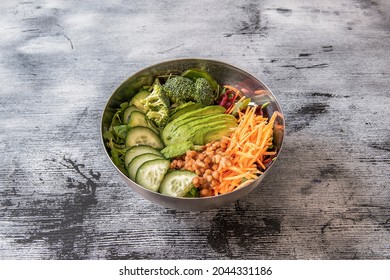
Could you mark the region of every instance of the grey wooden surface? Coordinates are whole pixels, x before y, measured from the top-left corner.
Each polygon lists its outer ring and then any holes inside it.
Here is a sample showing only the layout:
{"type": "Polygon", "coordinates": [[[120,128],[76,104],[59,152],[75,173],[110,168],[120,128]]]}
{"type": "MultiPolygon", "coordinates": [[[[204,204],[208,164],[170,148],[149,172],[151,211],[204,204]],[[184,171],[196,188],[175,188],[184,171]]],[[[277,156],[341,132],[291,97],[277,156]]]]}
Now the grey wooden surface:
{"type": "Polygon", "coordinates": [[[9,1],[0,2],[0,259],[307,259],[390,259],[390,169],[389,92],[390,0],[375,0],[189,1],[29,1],[9,1]],[[124,79],[141,68],[161,61],[187,57],[197,57],[221,60],[241,67],[258,77],[271,88],[283,106],[287,124],[284,149],[273,169],[262,185],[244,199],[222,208],[199,213],[164,209],[145,200],[125,186],[104,154],[101,145],[99,131],[101,113],[110,94],[124,79]]]}

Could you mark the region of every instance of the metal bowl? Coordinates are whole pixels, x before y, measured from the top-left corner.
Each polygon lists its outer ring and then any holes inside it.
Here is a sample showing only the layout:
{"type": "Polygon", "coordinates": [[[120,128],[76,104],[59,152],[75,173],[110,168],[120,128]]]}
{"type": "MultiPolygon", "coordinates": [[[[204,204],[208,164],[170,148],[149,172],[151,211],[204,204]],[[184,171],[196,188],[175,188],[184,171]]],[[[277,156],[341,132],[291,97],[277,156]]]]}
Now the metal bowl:
{"type": "MultiPolygon", "coordinates": [[[[284,121],[281,108],[275,97],[267,87],[259,80],[250,74],[236,67],[223,62],[211,60],[197,59],[178,59],[164,62],[147,67],[132,75],[119,86],[113,93],[106,104],[101,121],[101,130],[102,142],[106,152],[106,155],[110,158],[102,136],[104,132],[108,130],[113,116],[121,103],[128,101],[135,95],[142,86],[152,84],[155,77],[160,75],[179,74],[190,68],[201,68],[209,72],[220,85],[232,85],[241,90],[246,96],[251,98],[253,104],[263,104],[266,102],[270,102],[268,106],[263,110],[265,115],[271,116],[274,111],[279,111],[282,115],[277,118],[274,135],[274,143],[277,147],[278,154],[280,152],[284,136],[284,121]]],[[[117,168],[112,161],[113,165],[126,184],[143,197],[155,203],[165,207],[182,210],[195,211],[201,211],[220,207],[226,204],[231,203],[245,196],[260,184],[272,166],[273,162],[261,176],[253,182],[246,186],[229,193],[217,196],[200,198],[178,198],[166,196],[156,192],[151,191],[139,185],[130,179],[117,168]]]]}

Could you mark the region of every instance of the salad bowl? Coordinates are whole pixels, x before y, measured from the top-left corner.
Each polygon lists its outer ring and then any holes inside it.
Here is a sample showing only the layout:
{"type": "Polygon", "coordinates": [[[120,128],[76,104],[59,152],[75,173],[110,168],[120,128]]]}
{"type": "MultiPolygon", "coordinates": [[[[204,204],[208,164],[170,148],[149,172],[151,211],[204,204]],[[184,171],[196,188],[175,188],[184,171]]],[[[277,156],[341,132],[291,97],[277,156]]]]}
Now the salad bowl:
{"type": "Polygon", "coordinates": [[[269,88],[257,78],[245,71],[237,67],[224,62],[206,59],[189,58],[167,61],[146,67],[133,74],[114,90],[105,106],[101,120],[101,138],[104,151],[111,162],[114,168],[127,186],[144,198],[154,203],[164,207],[181,210],[192,211],[202,211],[219,207],[231,203],[244,197],[256,188],[260,186],[262,181],[274,164],[281,150],[284,137],[284,120],[281,107],[276,98],[269,88]],[[230,85],[235,87],[251,100],[249,105],[253,106],[265,104],[263,111],[265,116],[269,118],[276,112],[278,112],[278,116],[274,126],[273,135],[273,144],[276,149],[276,155],[268,165],[265,171],[256,179],[252,182],[242,187],[236,189],[228,193],[204,197],[176,197],[165,195],[159,192],[153,191],[143,187],[139,184],[129,178],[129,176],[114,163],[110,154],[110,150],[107,146],[104,136],[109,129],[113,118],[118,109],[125,102],[129,102],[142,87],[152,85],[156,77],[182,73],[187,70],[196,68],[205,70],[221,85],[230,85]]]}

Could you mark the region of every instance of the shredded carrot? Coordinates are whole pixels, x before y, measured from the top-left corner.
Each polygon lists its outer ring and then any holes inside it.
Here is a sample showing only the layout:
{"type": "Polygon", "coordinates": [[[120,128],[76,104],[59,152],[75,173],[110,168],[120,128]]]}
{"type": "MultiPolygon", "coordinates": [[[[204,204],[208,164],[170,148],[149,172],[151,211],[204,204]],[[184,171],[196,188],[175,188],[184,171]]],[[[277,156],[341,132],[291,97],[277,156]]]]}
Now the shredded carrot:
{"type": "Polygon", "coordinates": [[[233,99],[233,103],[232,104],[228,109],[226,112],[228,114],[232,113],[239,104],[243,102],[242,101],[246,99],[246,96],[242,96],[235,104],[234,101],[236,98],[233,99]]]}
{"type": "MultiPolygon", "coordinates": [[[[228,138],[228,145],[225,154],[230,160],[231,166],[219,166],[220,182],[219,186],[215,190],[215,195],[220,194],[227,193],[244,186],[253,181],[261,175],[266,168],[265,160],[272,156],[276,156],[276,151],[268,151],[272,143],[273,131],[276,119],[281,113],[275,112],[269,120],[262,116],[255,115],[256,107],[251,107],[244,112],[238,111],[238,125],[228,138]]],[[[238,90],[231,87],[226,87],[237,93],[238,90]]],[[[235,108],[230,108],[230,112],[234,109],[235,108]]]]}
{"type": "Polygon", "coordinates": [[[250,179],[250,180],[245,181],[240,184],[237,188],[240,188],[249,184],[254,181],[254,179],[250,179]]]}
{"type": "Polygon", "coordinates": [[[257,160],[257,162],[264,170],[266,168],[262,161],[261,160],[257,160]]]}
{"type": "Polygon", "coordinates": [[[232,86],[226,85],[225,84],[224,88],[234,91],[235,93],[241,97],[242,97],[242,95],[240,91],[236,88],[232,86]]]}
{"type": "MultiPolygon", "coordinates": [[[[228,109],[226,110],[226,114],[229,114],[234,110],[235,106],[239,103],[235,103],[235,99],[236,100],[239,95],[240,97],[240,93],[236,93],[231,102],[232,102],[232,103],[228,109]]],[[[241,97],[240,100],[242,100],[246,98],[245,96],[243,97],[241,97]]]]}
{"type": "Polygon", "coordinates": [[[230,180],[241,179],[246,177],[250,175],[250,172],[245,172],[247,173],[237,175],[235,176],[227,177],[222,180],[230,180]]]}

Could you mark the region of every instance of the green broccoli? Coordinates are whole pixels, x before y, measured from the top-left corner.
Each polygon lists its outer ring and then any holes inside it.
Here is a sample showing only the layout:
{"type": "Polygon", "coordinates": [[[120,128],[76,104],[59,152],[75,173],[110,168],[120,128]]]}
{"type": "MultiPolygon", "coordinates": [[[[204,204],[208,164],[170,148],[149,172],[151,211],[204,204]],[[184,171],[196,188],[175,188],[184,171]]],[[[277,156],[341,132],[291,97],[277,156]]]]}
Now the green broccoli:
{"type": "Polygon", "coordinates": [[[180,76],[176,76],[167,80],[164,86],[171,101],[179,105],[190,101],[194,101],[201,104],[206,105],[212,105],[217,97],[215,92],[212,88],[209,82],[204,78],[197,78],[194,83],[191,79],[184,77],[180,76]]]}
{"type": "Polygon", "coordinates": [[[195,89],[193,81],[187,78],[179,76],[175,76],[175,77],[170,78],[165,82],[164,87],[171,101],[179,105],[185,103],[189,101],[194,101],[195,89]]]}
{"type": "Polygon", "coordinates": [[[210,105],[214,104],[214,102],[217,96],[216,95],[208,81],[204,78],[197,78],[194,85],[195,87],[195,93],[194,98],[196,102],[206,105],[210,105]]]}
{"type": "Polygon", "coordinates": [[[162,106],[168,108],[169,108],[170,104],[170,102],[166,92],[161,84],[157,83],[156,82],[151,93],[146,97],[140,101],[145,107],[147,110],[157,110],[162,106]]]}
{"type": "Polygon", "coordinates": [[[151,120],[155,122],[159,128],[162,128],[166,123],[168,119],[169,115],[169,111],[170,101],[164,88],[159,82],[155,82],[152,92],[145,98],[140,101],[145,107],[147,111],[146,116],[151,120]]]}
{"type": "Polygon", "coordinates": [[[163,128],[167,122],[168,120],[169,115],[169,111],[167,107],[161,106],[158,111],[155,111],[151,110],[147,112],[146,117],[149,119],[154,121],[159,128],[163,128]]]}

